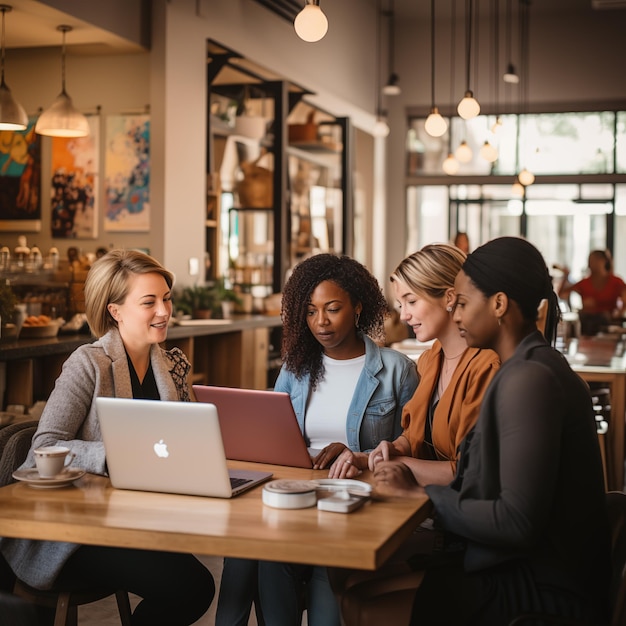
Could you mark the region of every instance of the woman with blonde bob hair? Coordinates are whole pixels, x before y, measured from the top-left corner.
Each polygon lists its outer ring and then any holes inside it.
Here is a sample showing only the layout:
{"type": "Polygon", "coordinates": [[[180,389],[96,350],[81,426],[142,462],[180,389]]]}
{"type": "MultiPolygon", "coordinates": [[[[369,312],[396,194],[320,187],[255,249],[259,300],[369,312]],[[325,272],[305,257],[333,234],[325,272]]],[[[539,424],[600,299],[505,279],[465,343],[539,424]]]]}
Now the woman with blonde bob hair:
{"type": "MultiPolygon", "coordinates": [[[[85,306],[88,323],[97,340],[76,349],[67,359],[43,412],[23,467],[34,467],[33,449],[43,446],[65,445],[75,454],[75,465],[91,473],[107,475],[104,447],[101,436],[95,401],[98,396],[177,401],[190,401],[189,381],[190,363],[180,349],[163,350],[159,345],[166,339],[168,323],[172,313],[171,292],[174,276],[151,257],[136,250],[112,250],[95,262],[88,274],[85,285],[85,306]]],[[[173,626],[185,626],[196,622],[210,606],[215,592],[214,580],[209,571],[192,555],[167,552],[88,546],[71,543],[22,540],[1,538],[0,551],[18,577],[31,586],[40,589],[60,587],[66,590],[100,588],[119,589],[134,593],[142,598],[132,614],[132,625],[167,624],[173,626]]]]}

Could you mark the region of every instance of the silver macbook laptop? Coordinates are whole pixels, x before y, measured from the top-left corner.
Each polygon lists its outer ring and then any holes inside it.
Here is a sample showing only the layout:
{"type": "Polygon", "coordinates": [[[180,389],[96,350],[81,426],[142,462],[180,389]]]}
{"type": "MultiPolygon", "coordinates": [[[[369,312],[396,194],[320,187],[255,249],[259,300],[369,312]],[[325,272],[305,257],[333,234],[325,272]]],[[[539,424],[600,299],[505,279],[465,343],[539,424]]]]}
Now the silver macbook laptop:
{"type": "Polygon", "coordinates": [[[96,404],[106,455],[108,470],[112,485],[116,488],[230,498],[271,478],[272,473],[268,472],[228,469],[215,405],[197,402],[176,402],[98,397],[96,404]]]}
{"type": "Polygon", "coordinates": [[[301,431],[288,394],[281,392],[212,386],[193,385],[197,400],[214,404],[218,410],[222,435],[227,458],[246,461],[260,462],[295,467],[312,468],[312,461],[301,431]]]}

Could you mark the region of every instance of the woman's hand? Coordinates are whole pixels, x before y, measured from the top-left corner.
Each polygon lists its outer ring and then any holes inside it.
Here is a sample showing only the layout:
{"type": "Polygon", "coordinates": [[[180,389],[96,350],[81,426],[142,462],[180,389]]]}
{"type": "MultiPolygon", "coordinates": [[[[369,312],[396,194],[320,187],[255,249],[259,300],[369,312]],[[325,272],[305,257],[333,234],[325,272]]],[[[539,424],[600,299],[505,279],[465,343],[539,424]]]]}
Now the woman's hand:
{"type": "Polygon", "coordinates": [[[371,471],[374,471],[376,467],[380,462],[389,461],[393,456],[397,456],[398,452],[393,443],[385,440],[380,443],[375,449],[370,452],[368,459],[368,466],[371,471]]]}
{"type": "Polygon", "coordinates": [[[396,461],[385,461],[377,463],[374,473],[374,488],[376,493],[387,496],[413,497],[419,497],[425,495],[425,491],[423,487],[419,486],[411,470],[403,463],[396,461]]]}
{"type": "Polygon", "coordinates": [[[322,449],[313,460],[313,469],[323,469],[329,467],[333,462],[343,451],[349,449],[342,443],[334,442],[322,449]]]}
{"type": "Polygon", "coordinates": [[[367,468],[367,456],[363,453],[355,453],[346,447],[332,464],[329,471],[329,478],[353,478],[362,472],[360,471],[367,468]]]}

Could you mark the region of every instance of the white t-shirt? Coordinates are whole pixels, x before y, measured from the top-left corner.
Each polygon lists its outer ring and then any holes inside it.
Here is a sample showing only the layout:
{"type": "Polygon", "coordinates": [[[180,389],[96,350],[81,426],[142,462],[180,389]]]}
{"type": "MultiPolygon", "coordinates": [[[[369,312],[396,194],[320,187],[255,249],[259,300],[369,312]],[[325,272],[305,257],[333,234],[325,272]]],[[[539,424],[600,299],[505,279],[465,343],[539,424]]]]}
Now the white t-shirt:
{"type": "Polygon", "coordinates": [[[348,410],[352,400],[356,386],[365,362],[365,355],[345,360],[336,360],[323,355],[323,363],[325,370],[324,377],[309,399],[305,419],[305,432],[310,441],[309,446],[311,450],[320,450],[331,443],[340,442],[347,445],[346,424],[348,410]]]}

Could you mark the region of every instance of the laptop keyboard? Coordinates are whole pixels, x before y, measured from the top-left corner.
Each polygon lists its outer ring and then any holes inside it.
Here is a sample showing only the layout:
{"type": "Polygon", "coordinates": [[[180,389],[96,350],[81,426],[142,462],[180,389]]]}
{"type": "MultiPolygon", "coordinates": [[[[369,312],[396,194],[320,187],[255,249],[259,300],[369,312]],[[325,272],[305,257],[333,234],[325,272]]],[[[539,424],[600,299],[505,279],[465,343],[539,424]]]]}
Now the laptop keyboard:
{"type": "Polygon", "coordinates": [[[238,478],[230,477],[231,488],[234,489],[251,482],[251,479],[247,478],[238,478]]]}

